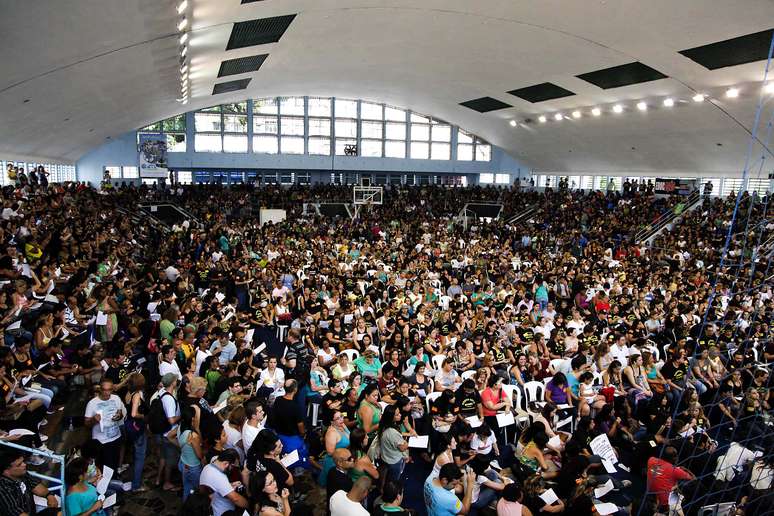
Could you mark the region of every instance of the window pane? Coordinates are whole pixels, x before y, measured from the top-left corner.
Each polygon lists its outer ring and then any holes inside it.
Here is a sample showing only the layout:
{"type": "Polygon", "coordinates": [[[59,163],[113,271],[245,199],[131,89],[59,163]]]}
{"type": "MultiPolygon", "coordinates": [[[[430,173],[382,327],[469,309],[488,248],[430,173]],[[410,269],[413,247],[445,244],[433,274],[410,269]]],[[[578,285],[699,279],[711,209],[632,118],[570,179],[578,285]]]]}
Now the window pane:
{"type": "Polygon", "coordinates": [[[411,122],[427,123],[431,122],[429,118],[415,113],[411,113],[411,117],[410,118],[411,122]]]}
{"type": "Polygon", "coordinates": [[[378,120],[383,120],[383,114],[382,105],[364,102],[361,102],[361,119],[378,120]]]}
{"type": "Polygon", "coordinates": [[[178,115],[178,116],[167,119],[161,122],[163,132],[184,132],[186,127],[185,120],[185,115],[178,115]]]}
{"type": "Polygon", "coordinates": [[[186,137],[184,133],[173,133],[175,134],[166,133],[166,140],[167,144],[168,152],[186,152],[186,137]]]}
{"type": "Polygon", "coordinates": [[[189,185],[193,183],[193,179],[192,172],[188,171],[177,171],[177,183],[185,185],[189,185]]]}
{"type": "Polygon", "coordinates": [[[386,138],[392,140],[406,140],[406,124],[400,123],[386,123],[386,138]]]}
{"type": "Polygon", "coordinates": [[[280,113],[284,115],[304,115],[304,97],[285,97],[281,98],[280,105],[280,113]]]}
{"type": "Polygon", "coordinates": [[[351,145],[356,146],[356,140],[352,139],[346,139],[336,138],[336,144],[335,142],[336,151],[336,155],[345,155],[345,147],[351,145]]]}
{"type": "Polygon", "coordinates": [[[432,128],[432,140],[435,142],[451,142],[451,127],[448,125],[434,125],[432,128]]]}
{"type": "Polygon", "coordinates": [[[458,143],[463,144],[463,143],[468,144],[472,144],[473,142],[473,136],[459,129],[458,134],[458,143]]]}
{"type": "Polygon", "coordinates": [[[498,184],[509,184],[510,182],[510,174],[496,174],[495,178],[495,182],[498,184]]]}
{"type": "Polygon", "coordinates": [[[429,140],[430,136],[429,125],[419,124],[411,124],[411,141],[425,141],[429,140]]]}
{"type": "Polygon", "coordinates": [[[357,102],[349,100],[335,99],[335,116],[338,118],[357,118],[357,102]]]}
{"type": "Polygon", "coordinates": [[[304,137],[288,137],[286,136],[281,138],[281,146],[280,146],[282,154],[304,154],[304,137]]]}
{"type": "Polygon", "coordinates": [[[139,174],[138,167],[132,166],[124,166],[122,171],[123,173],[122,177],[125,178],[138,178],[139,174]]]}
{"type": "Polygon", "coordinates": [[[247,133],[247,115],[224,115],[224,132],[233,133],[247,133]]]}
{"type": "Polygon", "coordinates": [[[247,113],[247,102],[242,102],[240,103],[234,103],[226,104],[222,105],[222,109],[224,113],[245,114],[247,113]]]}
{"type": "Polygon", "coordinates": [[[281,134],[286,135],[304,135],[304,118],[286,117],[282,117],[280,125],[281,130],[281,134]]]}
{"type": "Polygon", "coordinates": [[[308,139],[308,151],[310,155],[330,155],[331,150],[330,147],[330,138],[321,138],[313,137],[308,139]]]}
{"type": "Polygon", "coordinates": [[[473,144],[459,144],[457,148],[457,160],[464,161],[473,161],[473,144]]]}
{"type": "Polygon", "coordinates": [[[446,143],[433,143],[431,149],[431,159],[438,160],[450,160],[450,144],[446,143]]]}
{"type": "Polygon", "coordinates": [[[262,99],[257,99],[253,101],[254,111],[255,113],[270,114],[277,114],[278,110],[278,106],[276,98],[266,98],[262,99]]]}
{"type": "Polygon", "coordinates": [[[110,175],[111,179],[120,179],[121,177],[121,167],[119,166],[105,166],[104,168],[110,175]]]}
{"type": "Polygon", "coordinates": [[[383,130],[382,123],[380,122],[365,122],[365,120],[362,124],[362,131],[361,138],[381,139],[383,130]]]}
{"type": "Polygon", "coordinates": [[[324,118],[309,118],[309,135],[322,136],[330,136],[331,124],[330,119],[324,118]]]}
{"type": "Polygon", "coordinates": [[[197,134],[195,137],[195,152],[222,152],[222,142],[220,134],[197,134]]]}
{"type": "Polygon", "coordinates": [[[195,128],[197,132],[221,132],[221,114],[205,113],[196,112],[195,115],[195,128]]]}
{"type": "Polygon", "coordinates": [[[253,136],[253,152],[258,153],[277,154],[278,150],[278,138],[275,136],[253,136]]]}
{"type": "Polygon", "coordinates": [[[327,98],[308,98],[308,104],[309,116],[331,117],[331,99],[327,98]]]}
{"type": "Polygon", "coordinates": [[[278,130],[278,121],[277,117],[273,116],[254,116],[253,120],[254,122],[254,126],[253,131],[257,134],[277,134],[278,130]]]}
{"type": "Polygon", "coordinates": [[[413,159],[428,159],[429,155],[429,144],[425,142],[412,142],[410,150],[410,157],[413,159]]]}
{"type": "Polygon", "coordinates": [[[494,181],[494,174],[490,173],[481,173],[479,176],[479,183],[486,184],[492,184],[494,181]]]}
{"type": "Polygon", "coordinates": [[[357,122],[353,120],[344,120],[336,119],[335,124],[335,133],[337,137],[353,138],[357,136],[357,122]]]}
{"type": "Polygon", "coordinates": [[[385,120],[404,122],[406,121],[406,112],[403,110],[386,106],[385,107],[385,120]]]}
{"type": "Polygon", "coordinates": [[[385,141],[385,156],[392,158],[405,158],[406,150],[406,143],[403,141],[385,141]]]}
{"type": "Polygon", "coordinates": [[[225,134],[223,138],[224,152],[232,152],[245,153],[248,151],[248,147],[247,136],[225,134]]]}
{"type": "Polygon", "coordinates": [[[370,157],[382,157],[382,140],[361,140],[361,156],[370,157]]]}
{"type": "Polygon", "coordinates": [[[476,143],[476,161],[491,161],[491,146],[487,144],[480,144],[476,143]]]}

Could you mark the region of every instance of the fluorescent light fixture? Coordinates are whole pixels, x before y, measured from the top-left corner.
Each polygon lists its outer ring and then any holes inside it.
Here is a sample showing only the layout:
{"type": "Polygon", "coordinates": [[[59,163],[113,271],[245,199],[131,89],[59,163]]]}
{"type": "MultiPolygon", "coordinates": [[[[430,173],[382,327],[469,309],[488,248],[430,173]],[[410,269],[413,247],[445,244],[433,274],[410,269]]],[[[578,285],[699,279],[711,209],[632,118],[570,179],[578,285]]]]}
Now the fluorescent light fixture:
{"type": "Polygon", "coordinates": [[[184,33],[180,38],[180,40],[179,41],[181,45],[184,45],[188,40],[188,33],[184,33]]]}
{"type": "Polygon", "coordinates": [[[538,121],[541,123],[545,123],[547,120],[546,116],[542,115],[538,117],[538,121]]]}
{"type": "Polygon", "coordinates": [[[664,98],[663,105],[666,107],[673,107],[674,105],[674,99],[670,98],[666,98],[665,100],[664,98]]]}
{"type": "Polygon", "coordinates": [[[188,66],[187,64],[183,64],[180,69],[180,73],[183,74],[185,74],[188,70],[188,66]]]}
{"type": "Polygon", "coordinates": [[[695,102],[699,103],[704,101],[705,97],[703,94],[699,93],[698,93],[692,97],[692,100],[695,102]]]}
{"type": "Polygon", "coordinates": [[[593,116],[597,117],[601,115],[601,109],[596,107],[592,109],[591,112],[593,116]]]}
{"type": "Polygon", "coordinates": [[[188,102],[188,98],[184,98],[182,102],[182,104],[187,104],[188,102]]]}
{"type": "Polygon", "coordinates": [[[734,88],[732,87],[727,90],[725,94],[727,98],[737,98],[739,95],[739,90],[738,88],[734,88]]]}
{"type": "Polygon", "coordinates": [[[559,121],[563,120],[563,117],[561,113],[557,113],[554,115],[554,119],[557,121],[559,121]]]}
{"type": "Polygon", "coordinates": [[[517,124],[516,120],[510,120],[509,124],[510,124],[511,127],[516,127],[517,125],[517,124]]]}
{"type": "Polygon", "coordinates": [[[642,101],[637,104],[637,109],[641,111],[646,111],[648,107],[646,102],[642,101]]]}
{"type": "Polygon", "coordinates": [[[177,27],[179,31],[183,31],[187,26],[188,23],[186,18],[184,18],[179,22],[177,27]]]}
{"type": "Polygon", "coordinates": [[[765,86],[764,87],[764,92],[768,94],[774,94],[774,81],[770,82],[765,86]]]}
{"type": "Polygon", "coordinates": [[[577,110],[576,110],[572,112],[572,114],[573,118],[577,119],[581,118],[582,114],[581,111],[577,110]]]}
{"type": "Polygon", "coordinates": [[[177,10],[178,14],[182,14],[186,9],[188,7],[188,3],[187,0],[184,0],[178,5],[177,10]]]}
{"type": "Polygon", "coordinates": [[[623,112],[623,106],[619,104],[615,104],[612,109],[614,113],[615,113],[619,114],[623,112]]]}
{"type": "Polygon", "coordinates": [[[183,46],[181,52],[181,57],[185,57],[187,54],[188,48],[187,44],[186,46],[183,46]]]}

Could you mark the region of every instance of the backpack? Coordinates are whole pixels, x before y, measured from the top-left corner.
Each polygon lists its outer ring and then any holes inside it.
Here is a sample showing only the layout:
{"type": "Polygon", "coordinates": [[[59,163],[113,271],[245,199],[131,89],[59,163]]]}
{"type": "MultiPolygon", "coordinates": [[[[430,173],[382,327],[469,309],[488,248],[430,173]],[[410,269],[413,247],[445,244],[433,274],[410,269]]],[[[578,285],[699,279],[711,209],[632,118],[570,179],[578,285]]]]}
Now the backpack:
{"type": "MultiPolygon", "coordinates": [[[[164,410],[162,399],[165,396],[173,396],[167,392],[163,392],[161,395],[153,399],[150,405],[148,416],[148,427],[152,434],[157,435],[166,434],[172,427],[164,410]]],[[[177,407],[177,400],[175,400],[175,404],[177,407]]]]}

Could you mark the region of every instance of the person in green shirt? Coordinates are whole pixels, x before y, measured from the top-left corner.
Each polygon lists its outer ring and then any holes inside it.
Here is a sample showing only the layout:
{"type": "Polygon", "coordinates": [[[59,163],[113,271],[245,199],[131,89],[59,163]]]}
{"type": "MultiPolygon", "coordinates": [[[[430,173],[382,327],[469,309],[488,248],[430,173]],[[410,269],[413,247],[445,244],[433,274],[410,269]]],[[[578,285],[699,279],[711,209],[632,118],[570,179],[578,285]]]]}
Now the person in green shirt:
{"type": "Polygon", "coordinates": [[[365,377],[369,377],[377,380],[381,374],[381,361],[376,357],[376,353],[372,350],[368,349],[362,355],[353,361],[353,364],[360,373],[365,377]]]}
{"type": "Polygon", "coordinates": [[[411,513],[401,507],[403,496],[403,486],[398,482],[388,480],[383,487],[381,498],[381,502],[377,501],[373,508],[372,515],[377,516],[407,516],[411,513]]]}

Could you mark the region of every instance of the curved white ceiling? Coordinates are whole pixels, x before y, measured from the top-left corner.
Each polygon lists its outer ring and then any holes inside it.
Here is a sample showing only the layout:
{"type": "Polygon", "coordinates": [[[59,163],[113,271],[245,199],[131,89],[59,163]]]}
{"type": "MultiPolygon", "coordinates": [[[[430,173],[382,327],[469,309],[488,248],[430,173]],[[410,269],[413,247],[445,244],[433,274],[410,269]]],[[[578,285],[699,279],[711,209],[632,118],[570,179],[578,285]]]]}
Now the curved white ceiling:
{"type": "Polygon", "coordinates": [[[578,172],[695,172],[732,174],[740,172],[749,142],[765,61],[710,71],[677,53],[681,50],[772,28],[774,4],[771,0],[729,0],[725,2],[657,0],[439,0],[264,0],[242,5],[240,0],[189,0],[192,99],[185,107],[175,100],[179,94],[177,0],[79,0],[72,2],[14,0],[3,4],[0,31],[0,153],[74,160],[110,138],[177,113],[228,101],[271,95],[312,95],[349,97],[386,102],[436,116],[477,133],[538,170],[578,172]],[[225,52],[234,22],[291,14],[298,14],[279,42],[225,52]],[[668,78],[605,91],[574,76],[639,60],[665,74],[668,78]],[[532,104],[506,92],[548,81],[575,92],[574,96],[532,104]],[[216,79],[222,60],[264,53],[270,55],[258,72],[216,79]],[[463,107],[458,103],[489,95],[514,107],[482,114],[463,107]],[[247,91],[211,96],[214,83],[253,77],[247,91]],[[640,112],[633,106],[639,98],[658,106],[666,95],[685,100],[672,107],[640,112]],[[568,114],[576,108],[585,114],[580,120],[552,121],[555,112],[568,114]],[[550,121],[510,127],[509,120],[535,119],[545,113],[550,121]],[[721,93],[730,85],[742,85],[740,98],[726,100],[721,93]],[[698,105],[689,102],[695,90],[718,99],[698,105]],[[620,115],[609,114],[610,106],[621,101],[628,109],[620,115]],[[588,109],[598,105],[606,112],[599,118],[589,116],[588,109]]]}

